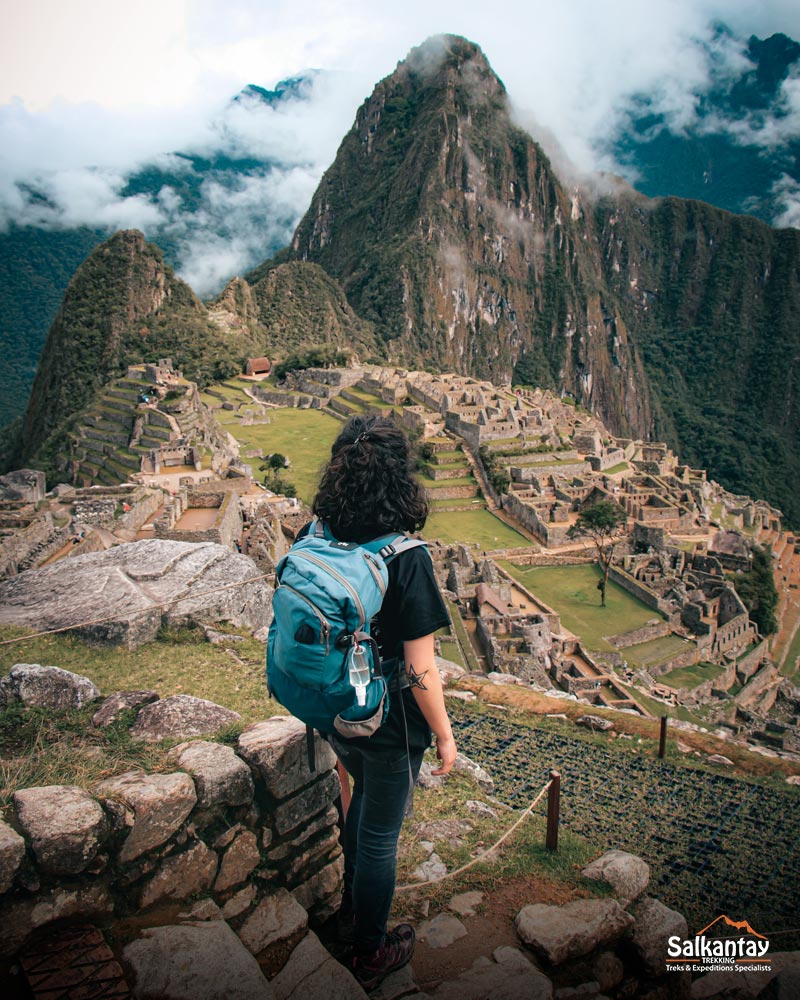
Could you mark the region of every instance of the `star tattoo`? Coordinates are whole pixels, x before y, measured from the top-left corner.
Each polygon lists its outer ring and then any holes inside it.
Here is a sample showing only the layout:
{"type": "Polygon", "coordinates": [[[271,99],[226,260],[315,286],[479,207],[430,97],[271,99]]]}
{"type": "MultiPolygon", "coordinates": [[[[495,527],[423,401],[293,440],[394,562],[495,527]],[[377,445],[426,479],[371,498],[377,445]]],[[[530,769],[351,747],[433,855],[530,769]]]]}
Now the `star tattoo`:
{"type": "Polygon", "coordinates": [[[417,688],[421,690],[427,690],[424,679],[428,672],[427,669],[420,674],[416,672],[412,664],[407,664],[407,674],[410,688],[417,688]]]}

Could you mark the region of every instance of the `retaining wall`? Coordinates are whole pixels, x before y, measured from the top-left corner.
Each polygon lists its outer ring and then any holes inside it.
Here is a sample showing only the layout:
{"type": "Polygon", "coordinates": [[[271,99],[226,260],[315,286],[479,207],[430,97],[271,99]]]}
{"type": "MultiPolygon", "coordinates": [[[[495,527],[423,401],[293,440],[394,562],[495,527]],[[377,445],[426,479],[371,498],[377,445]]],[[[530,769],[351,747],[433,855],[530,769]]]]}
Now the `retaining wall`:
{"type": "Polygon", "coordinates": [[[317,771],[309,772],[304,727],[298,720],[279,716],[246,728],[234,748],[201,740],[181,744],[173,751],[176,767],[172,773],[129,772],[106,780],[88,791],[67,785],[25,789],[17,793],[0,826],[0,925],[5,929],[0,942],[0,958],[11,959],[37,929],[60,918],[88,918],[103,924],[198,897],[211,898],[255,954],[270,932],[270,916],[287,891],[313,916],[323,920],[338,908],[343,867],[334,805],[341,790],[331,749],[316,737],[317,771]]]}

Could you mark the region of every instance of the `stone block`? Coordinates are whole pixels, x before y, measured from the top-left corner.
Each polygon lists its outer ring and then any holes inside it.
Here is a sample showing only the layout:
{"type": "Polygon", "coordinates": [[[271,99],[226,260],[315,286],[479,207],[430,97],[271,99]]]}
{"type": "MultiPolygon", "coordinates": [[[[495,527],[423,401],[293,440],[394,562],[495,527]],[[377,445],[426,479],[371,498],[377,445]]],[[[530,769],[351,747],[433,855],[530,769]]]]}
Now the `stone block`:
{"type": "Polygon", "coordinates": [[[134,996],[139,1000],[273,1000],[273,992],[254,957],[244,948],[236,935],[224,921],[215,920],[195,924],[155,927],[144,930],[141,937],[126,946],[122,955],[134,974],[134,996]]]}
{"type": "Polygon", "coordinates": [[[288,940],[306,929],[308,922],[307,912],[284,888],[262,899],[258,906],[247,918],[238,931],[239,937],[244,945],[253,955],[257,955],[271,945],[288,940]]]}
{"type": "Polygon", "coordinates": [[[93,884],[83,888],[73,889],[57,889],[38,893],[34,898],[11,901],[0,907],[0,927],[4,928],[0,940],[0,958],[11,958],[35,930],[57,920],[80,917],[90,919],[110,915],[113,911],[113,900],[105,884],[93,884]]]}
{"type": "Polygon", "coordinates": [[[644,897],[635,904],[631,911],[635,921],[631,937],[633,945],[642,960],[647,972],[652,975],[664,974],[667,951],[667,944],[669,937],[676,935],[682,940],[688,937],[688,926],[685,917],[678,912],[667,907],[656,898],[644,897]]]}
{"type": "Polygon", "coordinates": [[[139,907],[144,909],[164,900],[183,900],[210,888],[217,870],[218,859],[216,853],[200,841],[181,854],[168,857],[141,890],[139,897],[139,907]]]}
{"type": "Polygon", "coordinates": [[[238,753],[258,774],[273,797],[280,800],[292,794],[315,779],[319,773],[335,768],[336,759],[328,743],[315,734],[316,772],[311,772],[308,765],[306,746],[306,729],[303,723],[292,717],[274,716],[270,719],[248,726],[238,739],[238,753]]]}
{"type": "Polygon", "coordinates": [[[611,886],[623,908],[640,895],[649,883],[649,867],[641,858],[627,852],[618,850],[610,850],[592,862],[581,873],[586,878],[601,881],[611,886]]]}
{"type": "Polygon", "coordinates": [[[298,903],[308,912],[314,911],[321,905],[327,902],[335,895],[341,891],[343,881],[344,863],[343,856],[341,855],[325,866],[325,867],[317,871],[307,880],[292,890],[292,894],[298,903]]]}
{"type": "Polygon", "coordinates": [[[495,963],[486,961],[477,961],[471,969],[452,980],[441,984],[431,995],[434,1000],[516,1000],[523,997],[527,1000],[553,1000],[553,986],[549,979],[531,964],[526,967],[520,963],[510,962],[495,963]]]}
{"type": "Polygon", "coordinates": [[[127,863],[167,841],[179,828],[186,819],[196,803],[196,795],[194,783],[189,775],[181,772],[149,775],[141,771],[131,771],[102,782],[96,786],[95,793],[101,798],[121,803],[124,811],[124,821],[130,830],[119,852],[119,862],[127,863]]]}
{"type": "Polygon", "coordinates": [[[95,799],[84,790],[75,786],[56,785],[26,788],[15,793],[14,802],[20,826],[29,840],[38,864],[43,872],[60,875],[75,875],[85,870],[96,856],[107,833],[108,825],[104,811],[95,799]]]}
{"type": "Polygon", "coordinates": [[[633,918],[613,899],[578,899],[561,906],[542,904],[528,905],[522,909],[515,919],[515,926],[522,941],[553,965],[559,965],[568,960],[589,954],[596,948],[618,940],[633,924],[633,918]]]}
{"type": "Polygon", "coordinates": [[[272,816],[274,828],[279,836],[297,828],[300,824],[306,822],[308,818],[328,807],[340,795],[340,787],[338,774],[329,771],[324,778],[304,788],[292,797],[276,807],[272,816]]]}
{"type": "Polygon", "coordinates": [[[206,741],[195,741],[175,747],[172,752],[180,769],[194,776],[199,808],[213,808],[219,806],[236,806],[245,805],[253,799],[254,785],[251,770],[230,746],[206,741]]]}
{"type": "Polygon", "coordinates": [[[4,821],[0,819],[0,894],[7,892],[11,887],[16,874],[25,855],[25,841],[17,832],[4,821]]]}
{"type": "Polygon", "coordinates": [[[191,737],[216,733],[234,723],[241,721],[241,717],[238,713],[207,700],[188,695],[174,695],[157,701],[142,708],[139,712],[130,733],[133,737],[154,742],[162,739],[191,737]]]}
{"type": "Polygon", "coordinates": [[[341,964],[333,959],[313,932],[309,932],[293,950],[286,965],[271,982],[275,1000],[361,1000],[367,995],[349,971],[341,964]]]}
{"type": "Polygon", "coordinates": [[[468,933],[466,928],[461,921],[451,914],[447,913],[441,913],[421,924],[417,931],[417,937],[431,948],[437,949],[446,948],[468,933]]]}
{"type": "Polygon", "coordinates": [[[92,718],[92,724],[99,728],[104,728],[112,724],[126,711],[135,709],[155,701],[159,698],[157,692],[150,690],[133,690],[113,693],[104,699],[92,718]]]}
{"type": "Polygon", "coordinates": [[[256,835],[251,831],[243,831],[226,850],[221,863],[214,887],[216,892],[223,892],[245,881],[260,862],[260,855],[256,835]]]}
{"type": "Polygon", "coordinates": [[[19,702],[30,707],[38,707],[55,710],[77,710],[101,697],[101,692],[89,678],[54,666],[45,666],[38,664],[15,664],[9,673],[0,680],[0,704],[19,702]]]}

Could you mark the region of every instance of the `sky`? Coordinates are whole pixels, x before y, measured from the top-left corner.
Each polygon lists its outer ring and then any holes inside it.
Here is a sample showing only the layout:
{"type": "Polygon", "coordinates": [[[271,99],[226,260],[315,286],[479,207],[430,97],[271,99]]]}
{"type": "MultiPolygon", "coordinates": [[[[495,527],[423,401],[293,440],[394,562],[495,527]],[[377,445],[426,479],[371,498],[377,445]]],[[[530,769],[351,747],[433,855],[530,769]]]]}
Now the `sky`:
{"type": "MultiPolygon", "coordinates": [[[[697,93],[709,80],[708,40],[715,20],[722,20],[743,37],[783,32],[800,41],[800,5],[794,0],[585,0],[405,1],[346,0],[136,0],[29,0],[25,5],[2,0],[4,29],[0,38],[0,229],[12,221],[47,226],[83,224],[167,231],[186,244],[181,271],[201,293],[252,262],[264,240],[289,236],[362,101],[414,46],[436,32],[462,34],[479,44],[507,88],[519,120],[539,139],[582,171],[615,168],[598,150],[638,91],[651,94],[677,128],[692,121],[697,93]],[[202,154],[217,150],[280,160],[283,168],[250,178],[235,192],[208,187],[190,225],[184,208],[167,190],[157,202],[121,196],[128,176],[144,163],[176,164],[170,155],[177,150],[202,154]],[[250,82],[267,88],[311,68],[324,70],[301,100],[275,110],[248,101],[232,107],[229,99],[250,82]]],[[[785,93],[790,113],[780,127],[800,130],[800,80],[794,80],[785,93]]],[[[734,72],[745,64],[740,45],[720,43],[717,61],[734,72]]],[[[779,141],[764,131],[757,141],[779,141]]]]}

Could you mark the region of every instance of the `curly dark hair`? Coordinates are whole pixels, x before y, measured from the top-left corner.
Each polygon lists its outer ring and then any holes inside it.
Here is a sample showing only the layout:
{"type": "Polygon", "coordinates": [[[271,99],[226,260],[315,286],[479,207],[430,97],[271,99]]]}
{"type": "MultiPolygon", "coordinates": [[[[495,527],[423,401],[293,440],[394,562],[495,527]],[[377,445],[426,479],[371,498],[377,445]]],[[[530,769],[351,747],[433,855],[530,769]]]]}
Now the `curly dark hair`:
{"type": "Polygon", "coordinates": [[[383,534],[398,531],[417,531],[424,526],[428,512],[425,490],[415,478],[410,443],[405,433],[393,420],[383,416],[371,417],[355,416],[350,419],[333,444],[330,460],[323,471],[318,491],[313,502],[313,512],[327,522],[334,535],[341,541],[363,542],[383,534]]]}

